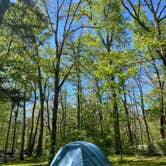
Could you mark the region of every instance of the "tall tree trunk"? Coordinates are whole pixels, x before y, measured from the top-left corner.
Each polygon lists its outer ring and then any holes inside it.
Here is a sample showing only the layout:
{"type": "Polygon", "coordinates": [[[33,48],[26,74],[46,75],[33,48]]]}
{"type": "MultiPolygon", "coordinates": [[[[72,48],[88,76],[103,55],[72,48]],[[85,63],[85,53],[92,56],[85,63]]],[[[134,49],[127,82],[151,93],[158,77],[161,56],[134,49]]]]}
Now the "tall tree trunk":
{"type": "Polygon", "coordinates": [[[63,128],[63,139],[65,142],[66,136],[66,118],[67,104],[67,93],[65,90],[64,99],[65,99],[64,104],[64,115],[63,128]]]}
{"type": "Polygon", "coordinates": [[[38,74],[39,78],[38,82],[39,86],[40,102],[40,128],[39,132],[40,130],[39,134],[38,143],[37,147],[36,156],[41,156],[42,154],[43,136],[43,132],[44,122],[44,116],[43,118],[44,114],[44,99],[45,101],[44,97],[41,79],[42,79],[41,76],[42,78],[41,74],[41,70],[39,66],[38,67],[38,74]]]}
{"type": "Polygon", "coordinates": [[[49,106],[49,102],[47,98],[46,101],[46,106],[47,120],[47,124],[49,136],[51,133],[50,120],[49,106]]]}
{"type": "MultiPolygon", "coordinates": [[[[112,86],[112,91],[113,107],[113,118],[114,134],[115,149],[115,153],[118,154],[122,154],[121,140],[120,136],[120,132],[119,119],[118,107],[117,102],[117,97],[116,90],[114,86],[112,86]]],[[[115,83],[114,78],[113,76],[112,78],[111,78],[114,83],[115,83]]]]}
{"type": "Polygon", "coordinates": [[[60,101],[62,110],[62,116],[60,124],[60,128],[61,138],[61,142],[62,144],[65,140],[65,136],[66,130],[65,132],[66,128],[65,130],[66,126],[66,90],[64,96],[63,95],[61,92],[61,103],[60,101]],[[64,101],[63,99],[64,97],[64,101]]]}
{"type": "Polygon", "coordinates": [[[144,122],[145,126],[146,133],[147,137],[147,139],[149,143],[152,142],[152,138],[151,137],[149,128],[148,123],[146,117],[145,111],[144,100],[143,91],[141,83],[140,84],[139,80],[137,81],[136,79],[136,83],[137,83],[140,94],[141,104],[141,108],[144,122]]]}
{"type": "Polygon", "coordinates": [[[57,62],[56,66],[55,75],[54,93],[53,109],[52,110],[53,113],[51,114],[53,115],[52,120],[52,126],[51,141],[50,157],[51,159],[54,156],[56,143],[57,137],[57,118],[58,108],[59,100],[58,102],[59,98],[59,89],[60,91],[59,86],[59,74],[60,58],[57,62]]]}
{"type": "MultiPolygon", "coordinates": [[[[132,104],[136,107],[135,108],[137,115],[137,119],[139,126],[139,134],[138,134],[140,137],[140,143],[138,143],[143,145],[144,144],[143,135],[143,129],[142,124],[140,119],[140,115],[137,104],[138,104],[136,98],[135,92],[133,88],[132,90],[133,100],[134,98],[133,102],[130,103],[134,103],[132,104]]],[[[135,125],[137,125],[136,122],[135,125]]],[[[134,119],[136,119],[135,117],[134,119]]]]}
{"type": "Polygon", "coordinates": [[[26,123],[25,125],[26,115],[26,94],[24,94],[23,109],[23,121],[22,132],[21,143],[21,147],[19,159],[22,160],[24,160],[24,149],[25,139],[25,135],[26,125],[25,127],[26,123]]]}
{"type": "Polygon", "coordinates": [[[40,118],[40,111],[39,111],[36,123],[36,127],[32,138],[31,151],[32,154],[34,147],[37,134],[39,124],[40,118]]]}
{"type": "Polygon", "coordinates": [[[77,128],[79,132],[81,129],[81,125],[82,127],[81,122],[81,92],[82,94],[81,89],[81,82],[80,69],[79,60],[78,58],[76,66],[76,70],[77,84],[77,128]]]}
{"type": "Polygon", "coordinates": [[[162,81],[161,78],[160,73],[155,62],[154,58],[152,57],[153,62],[152,65],[154,66],[155,72],[156,72],[159,85],[160,90],[159,95],[159,100],[160,116],[160,136],[163,140],[166,136],[165,129],[166,124],[165,117],[166,115],[164,111],[164,88],[165,80],[162,81]]]}
{"type": "Polygon", "coordinates": [[[10,116],[8,126],[6,138],[4,152],[4,162],[7,162],[7,159],[6,156],[7,158],[6,154],[8,146],[9,138],[10,131],[12,119],[12,116],[14,108],[14,104],[13,101],[11,105],[10,116]]]}
{"type": "Polygon", "coordinates": [[[37,99],[36,90],[34,92],[34,103],[33,104],[32,115],[31,128],[29,137],[27,150],[28,152],[28,156],[31,157],[32,155],[32,139],[34,127],[34,117],[35,119],[34,115],[35,117],[35,112],[37,99]]]}
{"type": "Polygon", "coordinates": [[[19,103],[18,101],[17,108],[15,111],[14,125],[13,139],[12,144],[12,157],[14,153],[15,140],[16,136],[16,134],[17,120],[19,108],[19,103]]]}
{"type": "Polygon", "coordinates": [[[124,105],[125,113],[127,117],[127,126],[129,137],[129,141],[131,144],[132,146],[133,144],[133,138],[131,128],[130,118],[127,104],[127,97],[124,86],[123,88],[123,90],[124,102],[123,100],[124,105]]]}
{"type": "Polygon", "coordinates": [[[103,114],[101,104],[102,106],[102,97],[100,93],[99,84],[99,82],[97,78],[95,79],[96,83],[96,93],[98,100],[99,105],[98,108],[99,114],[100,128],[100,136],[102,140],[104,138],[103,123],[103,114]]]}
{"type": "Polygon", "coordinates": [[[166,136],[165,131],[165,126],[166,124],[165,119],[164,104],[164,90],[165,89],[161,88],[160,97],[160,107],[159,105],[160,109],[160,115],[161,113],[160,118],[160,134],[162,139],[165,139],[166,136]]]}

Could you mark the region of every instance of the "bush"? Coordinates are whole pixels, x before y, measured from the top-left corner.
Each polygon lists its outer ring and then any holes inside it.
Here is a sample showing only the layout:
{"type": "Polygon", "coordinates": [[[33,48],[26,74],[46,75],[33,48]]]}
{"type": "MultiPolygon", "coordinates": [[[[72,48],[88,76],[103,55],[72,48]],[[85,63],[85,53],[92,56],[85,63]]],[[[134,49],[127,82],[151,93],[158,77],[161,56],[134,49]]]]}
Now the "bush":
{"type": "Polygon", "coordinates": [[[148,150],[150,155],[159,155],[163,156],[166,155],[166,139],[160,139],[162,140],[157,140],[152,143],[148,145],[148,150]]]}

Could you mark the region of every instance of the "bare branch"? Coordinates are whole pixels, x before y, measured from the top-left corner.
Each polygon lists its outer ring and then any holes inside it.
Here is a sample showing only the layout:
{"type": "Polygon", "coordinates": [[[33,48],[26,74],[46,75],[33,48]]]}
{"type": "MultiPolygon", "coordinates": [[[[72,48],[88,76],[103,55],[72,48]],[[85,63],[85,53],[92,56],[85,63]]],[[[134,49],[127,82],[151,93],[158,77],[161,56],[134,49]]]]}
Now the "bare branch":
{"type": "Polygon", "coordinates": [[[86,26],[82,25],[83,26],[80,26],[66,33],[70,34],[84,28],[93,29],[99,29],[103,27],[90,26],[86,26]]]}
{"type": "MultiPolygon", "coordinates": [[[[149,28],[139,19],[138,14],[134,15],[131,11],[127,5],[126,6],[123,0],[122,3],[122,4],[125,9],[126,9],[133,19],[135,19],[139,24],[139,25],[147,31],[149,32],[149,28]]],[[[130,2],[131,2],[131,1],[130,0],[130,2]]]]}
{"type": "Polygon", "coordinates": [[[73,23],[74,20],[77,12],[81,3],[82,3],[82,0],[80,0],[77,4],[77,5],[74,11],[73,16],[72,15],[71,21],[67,30],[67,32],[69,32],[73,23]]]}
{"type": "Polygon", "coordinates": [[[47,14],[49,23],[51,27],[51,29],[53,32],[54,34],[55,32],[52,21],[51,22],[51,17],[48,11],[47,5],[45,0],[43,0],[44,7],[47,14]]]}
{"type": "Polygon", "coordinates": [[[68,7],[67,14],[64,26],[63,35],[65,37],[64,35],[66,35],[66,29],[69,18],[70,13],[71,9],[72,0],[70,0],[69,6],[68,7]]]}
{"type": "MultiPolygon", "coordinates": [[[[67,37],[69,33],[68,33],[70,30],[72,25],[77,12],[80,5],[82,1],[83,0],[80,0],[77,4],[77,5],[75,9],[72,17],[67,30],[66,31],[67,26],[67,22],[66,21],[65,29],[64,29],[62,42],[60,48],[60,53],[59,54],[61,55],[63,48],[66,38],[67,37]]],[[[69,6],[68,13],[69,15],[70,9],[70,8],[69,6]]],[[[69,1],[72,2],[72,1],[73,0],[69,1]]],[[[70,7],[70,4],[69,5],[70,7]]]]}
{"type": "Polygon", "coordinates": [[[129,3],[134,12],[136,17],[138,17],[138,13],[137,13],[135,8],[132,2],[130,1],[132,0],[127,0],[129,3]]]}
{"type": "Polygon", "coordinates": [[[162,14],[166,8],[166,5],[165,5],[160,12],[158,16],[159,20],[162,20],[160,18],[162,14]]]}
{"type": "Polygon", "coordinates": [[[106,43],[101,33],[99,32],[98,31],[98,36],[99,36],[104,46],[106,46],[106,43]]]}
{"type": "Polygon", "coordinates": [[[166,15],[164,16],[161,18],[160,18],[159,22],[162,22],[166,17],[166,15]]]}
{"type": "Polygon", "coordinates": [[[63,85],[65,81],[69,75],[75,63],[75,61],[70,67],[68,71],[61,82],[58,87],[60,87],[58,89],[60,90],[63,85]]]}
{"type": "Polygon", "coordinates": [[[156,13],[158,13],[159,7],[160,9],[161,0],[159,0],[158,5],[157,3],[156,13]]]}
{"type": "Polygon", "coordinates": [[[140,16],[140,12],[141,4],[140,0],[138,0],[138,18],[140,16]]]}
{"type": "Polygon", "coordinates": [[[58,10],[61,10],[62,7],[65,1],[66,0],[62,0],[62,2],[59,6],[58,10]]]}

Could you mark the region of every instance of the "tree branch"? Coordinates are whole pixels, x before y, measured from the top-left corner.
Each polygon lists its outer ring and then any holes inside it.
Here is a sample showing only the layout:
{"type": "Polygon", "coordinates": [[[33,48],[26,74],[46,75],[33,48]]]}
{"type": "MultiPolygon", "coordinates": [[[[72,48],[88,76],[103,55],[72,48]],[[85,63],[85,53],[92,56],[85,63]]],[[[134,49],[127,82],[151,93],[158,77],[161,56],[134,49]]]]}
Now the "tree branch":
{"type": "Polygon", "coordinates": [[[75,63],[75,61],[70,67],[68,71],[59,85],[58,87],[59,91],[63,85],[65,81],[69,75],[75,63]]]}

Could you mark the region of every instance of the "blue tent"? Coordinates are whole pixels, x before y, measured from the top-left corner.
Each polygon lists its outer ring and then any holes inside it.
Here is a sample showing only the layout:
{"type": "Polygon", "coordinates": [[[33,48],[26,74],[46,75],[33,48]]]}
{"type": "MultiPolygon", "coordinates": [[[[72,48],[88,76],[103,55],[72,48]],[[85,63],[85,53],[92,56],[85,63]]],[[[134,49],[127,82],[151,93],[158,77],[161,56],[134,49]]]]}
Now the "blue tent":
{"type": "Polygon", "coordinates": [[[52,161],[50,165],[51,166],[111,166],[111,165],[107,158],[97,146],[89,142],[81,141],[77,141],[67,144],[61,148],[60,149],[55,156],[52,161]]]}

